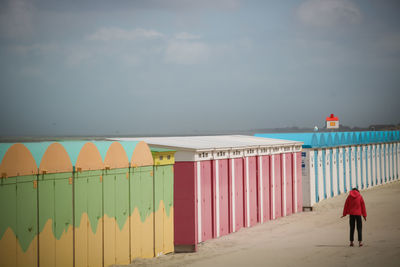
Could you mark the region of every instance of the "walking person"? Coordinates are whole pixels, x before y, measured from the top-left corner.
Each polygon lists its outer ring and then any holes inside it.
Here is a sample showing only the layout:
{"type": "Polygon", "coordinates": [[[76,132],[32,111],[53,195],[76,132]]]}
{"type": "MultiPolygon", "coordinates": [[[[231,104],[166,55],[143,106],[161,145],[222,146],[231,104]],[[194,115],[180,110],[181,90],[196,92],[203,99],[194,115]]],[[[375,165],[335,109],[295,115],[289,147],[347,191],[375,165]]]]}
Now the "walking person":
{"type": "Polygon", "coordinates": [[[363,198],[359,192],[357,188],[353,188],[350,193],[346,200],[343,211],[343,215],[341,218],[345,217],[346,215],[350,215],[349,224],[350,222],[350,246],[354,246],[354,238],[355,224],[357,225],[357,229],[359,245],[360,247],[363,246],[362,239],[362,220],[361,216],[366,220],[367,215],[365,205],[363,198]]]}

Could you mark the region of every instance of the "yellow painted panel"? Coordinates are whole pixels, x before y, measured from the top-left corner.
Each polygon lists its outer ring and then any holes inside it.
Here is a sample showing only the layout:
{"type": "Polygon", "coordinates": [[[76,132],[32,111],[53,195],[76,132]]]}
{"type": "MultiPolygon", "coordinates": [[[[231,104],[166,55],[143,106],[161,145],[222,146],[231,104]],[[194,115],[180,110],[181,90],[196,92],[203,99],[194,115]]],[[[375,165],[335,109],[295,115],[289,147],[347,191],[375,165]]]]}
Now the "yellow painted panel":
{"type": "Polygon", "coordinates": [[[164,211],[164,231],[163,229],[164,237],[164,252],[165,254],[169,253],[174,252],[174,211],[173,207],[170,207],[170,213],[168,217],[164,211]]]}
{"type": "Polygon", "coordinates": [[[31,267],[35,267],[37,266],[38,246],[37,248],[38,240],[36,235],[35,237],[32,241],[26,252],[23,252],[21,247],[20,247],[18,243],[17,244],[17,266],[20,267],[24,267],[28,266],[31,267]]]}
{"type": "Polygon", "coordinates": [[[0,240],[0,267],[16,266],[17,264],[17,241],[16,237],[11,229],[12,228],[7,228],[3,236],[0,240]]]}
{"type": "Polygon", "coordinates": [[[103,226],[103,221],[102,219],[98,222],[96,234],[94,234],[89,223],[88,232],[88,267],[101,267],[103,263],[102,251],[103,241],[103,230],[102,232],[103,226]]]}
{"type": "Polygon", "coordinates": [[[55,254],[56,246],[55,247],[56,240],[53,234],[52,227],[52,221],[50,218],[46,223],[44,227],[42,232],[39,235],[39,248],[40,246],[39,255],[39,263],[40,267],[52,267],[56,266],[55,254]]]}
{"type": "Polygon", "coordinates": [[[141,257],[144,258],[150,258],[154,257],[154,212],[147,217],[145,221],[142,225],[141,237],[142,249],[141,257]]]}
{"type": "Polygon", "coordinates": [[[69,226],[67,231],[63,233],[60,239],[56,241],[56,267],[68,267],[73,266],[73,227],[69,226]]]}
{"type": "Polygon", "coordinates": [[[130,250],[131,255],[131,259],[137,258],[141,257],[141,242],[140,238],[141,234],[141,225],[140,216],[137,206],[130,217],[131,233],[130,239],[131,243],[131,252],[130,250]]]}
{"type": "Polygon", "coordinates": [[[75,228],[75,267],[87,267],[88,265],[88,237],[88,227],[89,221],[88,217],[86,213],[84,213],[81,218],[81,220],[79,225],[80,226],[75,228]]]}
{"type": "Polygon", "coordinates": [[[122,228],[121,232],[117,224],[115,225],[116,229],[115,231],[116,235],[116,264],[129,264],[130,262],[129,240],[129,218],[128,216],[127,221],[124,225],[123,230],[122,228]]]}
{"type": "Polygon", "coordinates": [[[176,162],[175,161],[174,157],[175,151],[171,151],[173,152],[152,152],[152,153],[154,160],[154,165],[172,165],[176,162]]]}
{"type": "Polygon", "coordinates": [[[116,259],[115,250],[115,230],[117,226],[116,222],[114,218],[111,218],[106,215],[104,215],[104,242],[103,240],[104,246],[104,266],[109,266],[115,264],[115,257],[116,259]]]}
{"type": "MultiPolygon", "coordinates": [[[[154,228],[155,252],[155,256],[159,256],[163,254],[164,254],[164,212],[165,214],[164,203],[161,199],[158,210],[155,212],[154,217],[154,221],[155,223],[154,228]]],[[[157,205],[157,204],[158,203],[154,204],[157,205]]]]}

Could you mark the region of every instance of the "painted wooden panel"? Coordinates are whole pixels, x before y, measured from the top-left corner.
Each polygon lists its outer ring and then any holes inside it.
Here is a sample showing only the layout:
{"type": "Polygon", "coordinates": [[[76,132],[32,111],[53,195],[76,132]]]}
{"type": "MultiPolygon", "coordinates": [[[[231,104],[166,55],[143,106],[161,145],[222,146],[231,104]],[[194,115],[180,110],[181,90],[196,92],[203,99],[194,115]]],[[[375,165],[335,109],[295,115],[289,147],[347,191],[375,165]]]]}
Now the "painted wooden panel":
{"type": "Polygon", "coordinates": [[[301,152],[298,152],[294,154],[294,156],[296,159],[295,170],[297,174],[296,173],[296,178],[297,198],[296,202],[297,208],[297,212],[302,212],[303,206],[303,198],[302,181],[303,177],[302,176],[302,167],[301,156],[301,152]]]}
{"type": "Polygon", "coordinates": [[[201,241],[205,241],[213,238],[213,203],[212,199],[213,193],[212,189],[213,185],[212,180],[212,161],[201,161],[200,166],[201,170],[200,170],[201,200],[201,241]]]}
{"type": "Polygon", "coordinates": [[[225,235],[229,233],[229,184],[228,163],[228,159],[222,159],[218,160],[213,161],[214,166],[213,170],[214,182],[214,211],[214,236],[218,237],[225,235]]]}
{"type": "Polygon", "coordinates": [[[324,178],[325,180],[324,170],[323,153],[321,149],[319,149],[318,152],[318,160],[317,164],[318,174],[318,202],[324,199],[325,197],[325,185],[324,178]]]}
{"type": "Polygon", "coordinates": [[[293,206],[292,201],[293,187],[292,182],[293,184],[293,176],[292,155],[289,153],[284,153],[286,154],[282,154],[282,159],[284,159],[284,164],[282,164],[282,170],[284,173],[284,179],[282,179],[282,185],[284,188],[284,190],[282,190],[282,200],[284,204],[282,210],[282,214],[285,216],[291,215],[292,213],[293,206]]]}
{"type": "Polygon", "coordinates": [[[371,148],[372,149],[371,154],[371,171],[372,183],[374,186],[377,185],[377,169],[376,162],[377,164],[376,155],[376,145],[372,145],[371,148]]]}
{"type": "Polygon", "coordinates": [[[349,147],[345,147],[344,150],[344,155],[345,161],[344,159],[345,173],[345,192],[349,192],[351,189],[351,174],[350,176],[351,164],[350,149],[349,147]]]}
{"type": "Polygon", "coordinates": [[[262,172],[262,177],[261,175],[262,183],[262,199],[260,196],[260,202],[262,203],[262,207],[261,222],[265,222],[270,220],[270,156],[261,156],[262,172]]]}
{"type": "Polygon", "coordinates": [[[255,156],[251,156],[253,157],[247,157],[248,159],[248,165],[249,193],[249,208],[250,222],[249,226],[253,226],[258,223],[257,222],[257,211],[258,207],[257,196],[258,195],[257,188],[257,160],[255,156]]]}
{"type": "Polygon", "coordinates": [[[378,185],[382,184],[382,167],[381,169],[382,164],[381,149],[381,145],[379,144],[377,145],[376,146],[376,165],[377,181],[377,185],[378,185]]]}
{"type": "Polygon", "coordinates": [[[103,189],[104,195],[103,199],[104,213],[104,265],[119,264],[126,264],[130,263],[129,240],[129,223],[128,219],[129,203],[129,173],[127,168],[121,169],[104,170],[103,179],[103,189]]]}
{"type": "Polygon", "coordinates": [[[363,188],[362,173],[362,158],[361,151],[362,151],[360,146],[357,146],[356,149],[356,164],[357,182],[357,188],[361,189],[363,188]]]}
{"type": "Polygon", "coordinates": [[[171,217],[172,216],[173,202],[173,165],[163,165],[161,166],[154,166],[154,197],[155,201],[154,212],[154,228],[155,256],[168,253],[174,251],[173,242],[173,221],[171,217]]]}
{"type": "Polygon", "coordinates": [[[325,172],[324,170],[325,176],[325,196],[326,198],[330,198],[332,196],[331,193],[332,184],[331,183],[332,176],[331,175],[331,151],[328,149],[326,149],[325,152],[324,160],[325,172]]]}
{"type": "Polygon", "coordinates": [[[243,159],[239,158],[235,158],[237,159],[233,159],[234,165],[234,182],[235,186],[234,191],[235,197],[234,204],[235,202],[234,215],[234,219],[235,231],[237,231],[243,227],[244,227],[244,192],[244,177],[243,173],[244,173],[243,159]]]}
{"type": "Polygon", "coordinates": [[[282,215],[281,211],[282,213],[281,206],[282,208],[281,189],[281,180],[282,182],[281,173],[281,159],[280,155],[272,155],[271,158],[271,173],[273,177],[271,178],[272,182],[271,181],[272,201],[273,199],[272,208],[272,219],[280,218],[282,215]]]}
{"type": "Polygon", "coordinates": [[[163,249],[165,254],[170,253],[174,251],[174,204],[173,199],[174,193],[173,189],[174,185],[174,169],[173,165],[168,165],[164,167],[163,175],[164,173],[164,195],[163,193],[164,201],[163,199],[164,205],[164,214],[163,227],[164,225],[163,234],[164,234],[163,239],[163,249]]]}
{"type": "Polygon", "coordinates": [[[368,187],[368,174],[367,169],[368,171],[367,158],[368,153],[367,150],[368,146],[362,146],[361,149],[361,161],[362,177],[363,189],[364,189],[368,187]]]}
{"type": "Polygon", "coordinates": [[[16,178],[7,178],[7,183],[4,182],[4,179],[1,179],[0,190],[0,203],[2,203],[0,206],[0,214],[2,214],[2,217],[0,221],[0,266],[17,266],[17,251],[18,241],[16,235],[17,229],[17,191],[16,178]],[[13,179],[14,183],[10,183],[13,179]]]}
{"type": "MultiPolygon", "coordinates": [[[[132,259],[140,257],[143,258],[147,258],[154,257],[154,213],[153,172],[153,168],[147,166],[143,167],[130,168],[130,179],[129,183],[130,193],[129,191],[130,197],[129,212],[131,217],[130,222],[131,227],[130,244],[131,250],[130,254],[132,259]]],[[[123,216],[124,207],[120,205],[120,216],[123,216]]],[[[122,246],[124,243],[120,242],[122,246]]]]}
{"type": "Polygon", "coordinates": [[[164,170],[165,166],[154,166],[154,194],[156,198],[160,197],[162,199],[155,201],[154,206],[155,210],[154,215],[154,245],[155,255],[158,256],[164,254],[164,208],[163,196],[164,194],[164,170]],[[160,210],[160,212],[156,211],[160,210]]]}
{"type": "Polygon", "coordinates": [[[331,158],[332,166],[331,164],[332,178],[332,195],[335,196],[339,194],[338,192],[339,186],[338,171],[337,148],[333,148],[331,152],[331,158]]]}
{"type": "MultiPolygon", "coordinates": [[[[199,212],[202,206],[197,204],[197,188],[196,184],[197,174],[201,169],[197,170],[197,163],[200,168],[200,162],[176,162],[174,166],[174,220],[174,245],[195,245],[202,240],[198,238],[197,231],[199,230],[201,235],[201,225],[198,225],[197,219],[198,217],[198,206],[200,206],[199,212]]],[[[201,199],[199,195],[199,200],[201,199]]]]}
{"type": "Polygon", "coordinates": [[[39,266],[71,266],[73,263],[73,220],[72,207],[73,203],[72,196],[72,173],[47,174],[40,175],[38,184],[39,192],[39,260],[39,266]]]}
{"type": "Polygon", "coordinates": [[[338,194],[342,194],[345,193],[345,176],[344,165],[343,150],[342,148],[338,148],[337,153],[338,175],[338,194]]]}

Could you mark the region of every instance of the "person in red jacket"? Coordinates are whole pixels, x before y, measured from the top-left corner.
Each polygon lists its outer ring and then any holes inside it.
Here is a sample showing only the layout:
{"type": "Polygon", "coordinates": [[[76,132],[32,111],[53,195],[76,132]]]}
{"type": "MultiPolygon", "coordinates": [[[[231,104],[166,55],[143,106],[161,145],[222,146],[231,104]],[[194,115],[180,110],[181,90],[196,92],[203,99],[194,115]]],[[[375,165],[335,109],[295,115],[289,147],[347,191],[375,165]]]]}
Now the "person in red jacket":
{"type": "Polygon", "coordinates": [[[361,216],[366,220],[367,215],[365,205],[363,198],[359,192],[357,188],[353,188],[350,192],[349,196],[347,198],[344,206],[342,219],[345,215],[350,215],[350,246],[354,246],[354,239],[355,221],[357,224],[357,229],[359,245],[360,247],[363,246],[362,239],[362,221],[361,216]]]}

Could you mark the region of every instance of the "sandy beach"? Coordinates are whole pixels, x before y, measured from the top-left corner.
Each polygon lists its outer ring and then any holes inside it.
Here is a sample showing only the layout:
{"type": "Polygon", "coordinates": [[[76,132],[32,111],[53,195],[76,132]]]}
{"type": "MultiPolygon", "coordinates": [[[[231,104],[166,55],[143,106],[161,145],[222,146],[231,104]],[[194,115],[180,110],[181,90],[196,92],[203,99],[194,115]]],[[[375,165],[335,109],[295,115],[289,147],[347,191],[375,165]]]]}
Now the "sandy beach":
{"type": "Polygon", "coordinates": [[[185,253],[171,254],[151,259],[136,259],[130,266],[254,266],[386,266],[400,266],[400,180],[392,183],[361,191],[365,201],[368,215],[367,222],[363,222],[363,233],[364,247],[358,247],[358,241],[355,247],[349,247],[349,226],[348,217],[340,218],[347,194],[323,201],[317,204],[313,212],[304,212],[264,223],[251,228],[242,229],[236,233],[203,243],[199,245],[199,251],[195,253],[185,253]]]}

